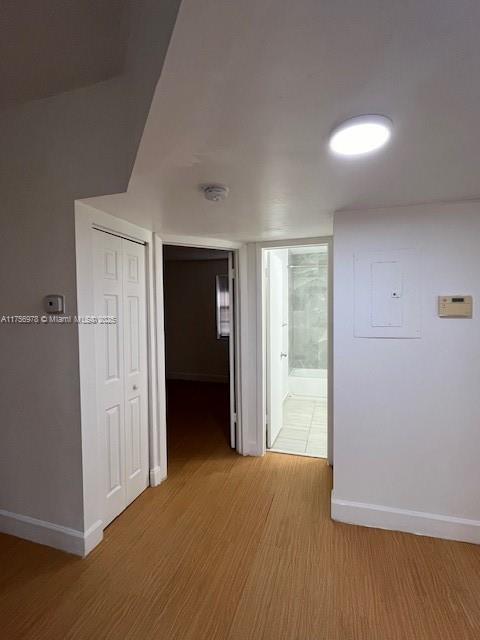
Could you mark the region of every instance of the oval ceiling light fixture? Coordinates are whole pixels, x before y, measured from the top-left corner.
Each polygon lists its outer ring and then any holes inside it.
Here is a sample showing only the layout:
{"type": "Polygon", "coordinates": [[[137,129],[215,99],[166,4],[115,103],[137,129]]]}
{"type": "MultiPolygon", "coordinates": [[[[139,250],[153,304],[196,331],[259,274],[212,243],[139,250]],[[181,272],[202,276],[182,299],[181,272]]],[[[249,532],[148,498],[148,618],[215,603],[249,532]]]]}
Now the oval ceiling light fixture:
{"type": "Polygon", "coordinates": [[[363,115],[348,119],[332,131],[329,143],[330,150],[336,154],[346,156],[355,156],[369,153],[378,149],[385,145],[389,140],[391,136],[392,122],[388,117],[380,115],[363,115]]]}

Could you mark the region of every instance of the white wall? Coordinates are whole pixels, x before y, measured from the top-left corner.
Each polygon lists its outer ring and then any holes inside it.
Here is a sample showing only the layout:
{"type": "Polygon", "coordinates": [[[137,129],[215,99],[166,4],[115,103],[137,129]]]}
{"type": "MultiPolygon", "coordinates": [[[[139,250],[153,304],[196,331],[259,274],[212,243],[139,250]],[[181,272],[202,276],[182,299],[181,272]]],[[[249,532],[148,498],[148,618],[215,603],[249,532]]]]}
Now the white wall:
{"type": "Polygon", "coordinates": [[[480,203],[454,205],[423,206],[367,212],[335,213],[334,230],[334,491],[332,505],[333,518],[344,521],[480,542],[480,203]],[[353,254],[363,250],[392,250],[415,247],[421,250],[421,313],[422,335],[420,339],[353,338],[353,254]],[[437,296],[441,294],[472,294],[474,298],[474,319],[441,319],[437,317],[437,296]]]}
{"type": "MultiPolygon", "coordinates": [[[[0,249],[1,270],[0,295],[0,314],[41,314],[43,296],[49,293],[65,294],[68,315],[76,312],[76,297],[74,226],[74,199],[119,191],[126,188],[155,85],[159,75],[178,7],[178,0],[161,3],[144,0],[132,4],[130,39],[125,74],[109,81],[51,98],[31,102],[0,113],[0,191],[2,195],[0,249]]],[[[0,435],[0,529],[35,537],[22,523],[37,531],[45,522],[57,526],[56,535],[83,532],[81,436],[78,359],[78,334],[76,326],[40,326],[0,325],[0,404],[2,411],[0,435]]]]}
{"type": "Polygon", "coordinates": [[[229,382],[229,344],[227,339],[216,339],[216,275],[228,275],[228,260],[224,260],[166,260],[164,268],[166,365],[167,378],[219,382],[229,382]]]}

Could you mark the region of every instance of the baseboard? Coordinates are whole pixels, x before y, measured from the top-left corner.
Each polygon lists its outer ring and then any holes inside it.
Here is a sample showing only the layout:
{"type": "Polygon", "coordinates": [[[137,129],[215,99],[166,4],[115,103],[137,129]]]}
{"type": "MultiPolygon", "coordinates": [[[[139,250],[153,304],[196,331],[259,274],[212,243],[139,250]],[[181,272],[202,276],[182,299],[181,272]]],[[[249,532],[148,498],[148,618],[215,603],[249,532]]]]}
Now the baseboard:
{"type": "Polygon", "coordinates": [[[436,514],[394,508],[345,500],[337,498],[332,493],[331,508],[331,516],[333,520],[345,523],[364,526],[404,532],[420,535],[472,543],[480,545],[480,521],[436,514]]]}
{"type": "Polygon", "coordinates": [[[259,447],[258,441],[251,441],[244,444],[243,448],[242,455],[249,456],[260,457],[264,455],[265,451],[259,447]]]}
{"type": "Polygon", "coordinates": [[[27,516],[10,512],[5,510],[0,510],[0,532],[22,538],[40,544],[52,547],[82,557],[86,556],[103,538],[103,521],[97,521],[94,525],[84,532],[27,516]]]}
{"type": "Polygon", "coordinates": [[[170,372],[166,374],[167,380],[181,380],[188,381],[207,382],[224,383],[228,383],[229,379],[228,375],[210,374],[195,373],[181,372],[170,372]]]}
{"type": "Polygon", "coordinates": [[[83,535],[84,543],[82,557],[84,557],[90,553],[103,539],[103,523],[101,520],[97,520],[83,535]]]}
{"type": "Polygon", "coordinates": [[[160,466],[156,466],[155,468],[151,469],[149,473],[150,481],[150,486],[154,487],[159,485],[166,479],[167,475],[161,468],[160,466]]]}

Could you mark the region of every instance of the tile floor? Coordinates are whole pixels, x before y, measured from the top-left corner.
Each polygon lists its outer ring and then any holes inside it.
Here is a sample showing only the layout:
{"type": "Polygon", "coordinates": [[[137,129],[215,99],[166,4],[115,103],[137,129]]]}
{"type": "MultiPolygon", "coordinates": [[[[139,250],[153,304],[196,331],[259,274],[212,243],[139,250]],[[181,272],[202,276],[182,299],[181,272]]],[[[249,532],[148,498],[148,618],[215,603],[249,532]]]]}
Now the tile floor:
{"type": "Polygon", "coordinates": [[[295,453],[323,458],[327,458],[327,400],[314,397],[291,395],[285,399],[283,407],[283,425],[271,449],[289,453],[295,453]]]}

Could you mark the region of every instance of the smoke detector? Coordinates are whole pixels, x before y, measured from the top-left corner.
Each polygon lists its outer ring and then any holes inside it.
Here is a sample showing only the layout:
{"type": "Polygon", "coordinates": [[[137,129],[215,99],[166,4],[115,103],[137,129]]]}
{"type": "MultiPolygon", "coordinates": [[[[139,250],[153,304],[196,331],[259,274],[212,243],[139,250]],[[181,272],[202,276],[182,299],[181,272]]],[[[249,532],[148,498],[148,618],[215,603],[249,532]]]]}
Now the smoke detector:
{"type": "Polygon", "coordinates": [[[227,197],[229,192],[229,188],[223,185],[215,184],[207,184],[199,186],[203,192],[206,200],[217,202],[225,200],[227,197]]]}

